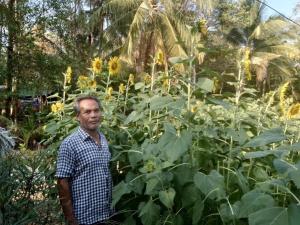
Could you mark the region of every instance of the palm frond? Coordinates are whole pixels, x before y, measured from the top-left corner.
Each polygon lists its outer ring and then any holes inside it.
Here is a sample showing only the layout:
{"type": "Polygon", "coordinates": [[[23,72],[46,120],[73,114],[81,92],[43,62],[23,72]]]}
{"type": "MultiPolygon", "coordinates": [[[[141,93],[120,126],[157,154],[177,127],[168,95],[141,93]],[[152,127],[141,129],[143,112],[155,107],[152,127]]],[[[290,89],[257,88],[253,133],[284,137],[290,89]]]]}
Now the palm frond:
{"type": "Polygon", "coordinates": [[[139,33],[142,32],[145,25],[145,19],[146,21],[148,17],[149,19],[149,6],[144,2],[142,2],[137,10],[131,23],[130,26],[128,34],[123,50],[123,55],[127,56],[129,58],[129,62],[131,61],[130,59],[132,56],[134,49],[135,44],[139,43],[138,42],[137,38],[139,33]]]}
{"type": "Polygon", "coordinates": [[[182,48],[181,43],[179,43],[179,40],[174,28],[170,22],[169,18],[166,15],[162,14],[161,17],[161,30],[162,36],[164,40],[165,49],[167,50],[169,56],[187,56],[187,55],[186,51],[182,48]]]}

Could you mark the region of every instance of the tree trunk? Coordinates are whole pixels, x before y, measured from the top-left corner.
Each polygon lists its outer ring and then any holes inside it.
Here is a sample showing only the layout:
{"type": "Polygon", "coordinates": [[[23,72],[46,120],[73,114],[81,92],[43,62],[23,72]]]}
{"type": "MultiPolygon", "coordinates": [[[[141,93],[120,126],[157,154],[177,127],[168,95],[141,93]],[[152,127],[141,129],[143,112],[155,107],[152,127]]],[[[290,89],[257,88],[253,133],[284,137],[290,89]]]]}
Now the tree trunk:
{"type": "Polygon", "coordinates": [[[8,40],[7,55],[7,59],[6,66],[7,64],[6,73],[6,79],[7,89],[6,104],[5,109],[7,118],[8,117],[10,117],[12,113],[13,104],[13,93],[12,95],[13,87],[14,67],[14,59],[15,57],[14,48],[16,36],[15,12],[15,0],[9,0],[8,5],[7,17],[8,27],[8,40]]]}

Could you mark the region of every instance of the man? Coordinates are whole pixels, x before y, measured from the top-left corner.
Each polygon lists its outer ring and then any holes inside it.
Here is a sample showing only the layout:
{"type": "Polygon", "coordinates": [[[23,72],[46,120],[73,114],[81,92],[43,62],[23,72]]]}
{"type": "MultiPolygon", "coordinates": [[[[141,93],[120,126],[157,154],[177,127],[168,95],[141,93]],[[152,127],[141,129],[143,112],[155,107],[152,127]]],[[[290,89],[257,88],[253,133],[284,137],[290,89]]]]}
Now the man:
{"type": "Polygon", "coordinates": [[[76,117],[79,122],[80,126],[78,130],[66,138],[62,143],[60,147],[58,156],[56,177],[58,178],[58,188],[61,205],[68,224],[73,225],[92,225],[104,224],[111,214],[111,200],[112,188],[111,175],[109,169],[110,154],[107,141],[102,133],[97,130],[100,123],[101,113],[99,100],[93,96],[84,96],[76,99],[74,107],[76,117]]]}

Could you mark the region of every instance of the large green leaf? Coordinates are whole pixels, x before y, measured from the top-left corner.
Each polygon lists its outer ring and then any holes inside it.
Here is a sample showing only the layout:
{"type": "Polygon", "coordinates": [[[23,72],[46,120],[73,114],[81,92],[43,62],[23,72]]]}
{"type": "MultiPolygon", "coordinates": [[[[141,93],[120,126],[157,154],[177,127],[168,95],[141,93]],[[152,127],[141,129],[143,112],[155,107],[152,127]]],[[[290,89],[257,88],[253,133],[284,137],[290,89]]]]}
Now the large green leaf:
{"type": "Polygon", "coordinates": [[[212,170],[209,175],[206,175],[200,172],[197,172],[194,177],[194,182],[197,188],[199,188],[201,192],[208,196],[211,199],[218,199],[216,200],[224,199],[226,195],[225,190],[224,177],[216,171],[212,170]]]}
{"type": "Polygon", "coordinates": [[[186,186],[180,194],[181,194],[182,207],[186,208],[194,204],[197,200],[201,200],[202,201],[201,197],[201,193],[198,188],[196,188],[194,184],[192,184],[187,186],[186,186]]]}
{"type": "Polygon", "coordinates": [[[295,165],[294,165],[292,169],[289,170],[291,170],[288,175],[290,179],[294,182],[298,189],[300,189],[300,162],[298,163],[295,165]]]}
{"type": "Polygon", "coordinates": [[[146,182],[146,189],[145,194],[150,195],[151,195],[155,192],[154,191],[158,185],[160,181],[159,180],[157,177],[154,177],[150,179],[146,182]]]}
{"type": "Polygon", "coordinates": [[[278,142],[286,139],[286,137],[283,132],[281,128],[275,128],[264,132],[258,136],[257,136],[244,145],[244,147],[257,147],[266,145],[272,143],[278,142]]]}
{"type": "Polygon", "coordinates": [[[249,215],[249,225],[288,225],[288,217],[287,208],[277,207],[273,207],[271,208],[267,208],[256,212],[249,215]]]}
{"type": "Polygon", "coordinates": [[[156,224],[156,223],[160,218],[160,209],[159,205],[155,204],[152,200],[149,200],[146,204],[144,203],[140,204],[139,211],[139,217],[141,218],[143,225],[151,225],[156,224]]]}
{"type": "Polygon", "coordinates": [[[204,208],[204,202],[200,200],[198,200],[195,204],[193,208],[193,213],[192,222],[193,220],[192,224],[194,225],[198,224],[200,220],[202,217],[203,212],[204,208]]]}
{"type": "Polygon", "coordinates": [[[169,125],[165,125],[165,132],[159,140],[157,146],[160,150],[161,148],[162,155],[165,156],[168,161],[172,163],[180,158],[188,149],[192,142],[192,135],[190,131],[186,130],[182,131],[181,133],[177,135],[174,127],[169,125]]]}
{"type": "Polygon", "coordinates": [[[132,111],[128,116],[124,122],[124,124],[129,124],[131,122],[135,122],[142,118],[143,118],[144,114],[140,112],[139,114],[137,111],[132,111]]]}
{"type": "Polygon", "coordinates": [[[288,213],[289,225],[299,225],[300,219],[300,205],[290,204],[292,205],[289,205],[288,209],[288,213]]]}
{"type": "Polygon", "coordinates": [[[167,106],[173,103],[173,98],[169,96],[161,97],[163,96],[155,96],[150,99],[150,109],[152,110],[156,110],[163,109],[167,106]]]}
{"type": "Polygon", "coordinates": [[[294,165],[290,164],[290,163],[285,161],[281,159],[275,159],[273,162],[273,164],[275,168],[279,173],[283,174],[294,170],[294,165]]]}
{"type": "Polygon", "coordinates": [[[268,150],[264,151],[258,151],[252,152],[248,152],[243,156],[247,159],[258,158],[261,158],[267,156],[274,153],[272,152],[274,151],[268,150]]]}
{"type": "Polygon", "coordinates": [[[192,169],[190,166],[186,165],[182,165],[172,170],[175,172],[173,172],[175,176],[175,183],[178,187],[186,185],[188,183],[192,183],[193,181],[193,177],[196,170],[192,169]]]}
{"type": "Polygon", "coordinates": [[[274,200],[271,196],[266,194],[253,191],[247,193],[242,197],[241,202],[239,209],[238,218],[247,218],[250,214],[260,210],[263,209],[272,207],[275,205],[275,201],[274,200]]]}
{"type": "Polygon", "coordinates": [[[199,78],[197,83],[197,87],[198,87],[203,90],[207,92],[211,92],[212,91],[214,87],[214,83],[211,79],[205,78],[199,78]]]}
{"type": "Polygon", "coordinates": [[[159,198],[162,203],[168,208],[172,208],[174,204],[174,198],[176,193],[174,189],[172,188],[167,189],[169,190],[164,190],[159,192],[159,198]]]}
{"type": "Polygon", "coordinates": [[[135,219],[131,216],[129,216],[129,218],[128,216],[124,222],[122,222],[122,225],[136,225],[136,223],[135,219]]]}
{"type": "Polygon", "coordinates": [[[113,188],[113,190],[112,197],[113,195],[112,205],[115,206],[115,205],[121,198],[124,194],[127,194],[131,192],[130,187],[129,189],[128,184],[123,181],[120,182],[120,183],[113,188]]]}

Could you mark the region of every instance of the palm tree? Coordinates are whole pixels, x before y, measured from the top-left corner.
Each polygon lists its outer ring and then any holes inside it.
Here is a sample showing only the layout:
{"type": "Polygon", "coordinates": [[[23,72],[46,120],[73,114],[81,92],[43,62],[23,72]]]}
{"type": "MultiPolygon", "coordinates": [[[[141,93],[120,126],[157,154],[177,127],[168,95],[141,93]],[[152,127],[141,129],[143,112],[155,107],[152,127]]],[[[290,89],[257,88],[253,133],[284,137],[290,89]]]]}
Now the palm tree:
{"type": "MultiPolygon", "coordinates": [[[[104,35],[106,46],[110,47],[108,54],[122,54],[123,58],[131,64],[135,66],[137,72],[143,72],[147,66],[155,55],[155,52],[159,49],[164,52],[165,57],[176,56],[181,56],[186,57],[192,44],[191,27],[195,22],[199,13],[202,9],[211,9],[213,1],[200,1],[184,0],[180,1],[152,0],[110,0],[95,12],[94,17],[105,14],[107,23],[104,35]]],[[[193,38],[201,38],[195,34],[193,38]]]]}
{"type": "Polygon", "coordinates": [[[269,18],[266,22],[262,18],[264,5],[254,0],[250,1],[239,1],[239,8],[244,8],[248,15],[248,21],[245,21],[244,26],[235,27],[231,27],[227,33],[227,40],[241,52],[240,56],[241,68],[240,66],[241,79],[243,80],[248,73],[248,79],[251,79],[250,74],[250,67],[256,76],[256,87],[264,94],[267,84],[270,89],[270,73],[267,72],[272,67],[276,67],[278,74],[284,78],[291,75],[292,71],[288,70],[289,64],[289,56],[296,50],[289,42],[294,35],[287,28],[289,23],[278,17],[269,18]]]}

